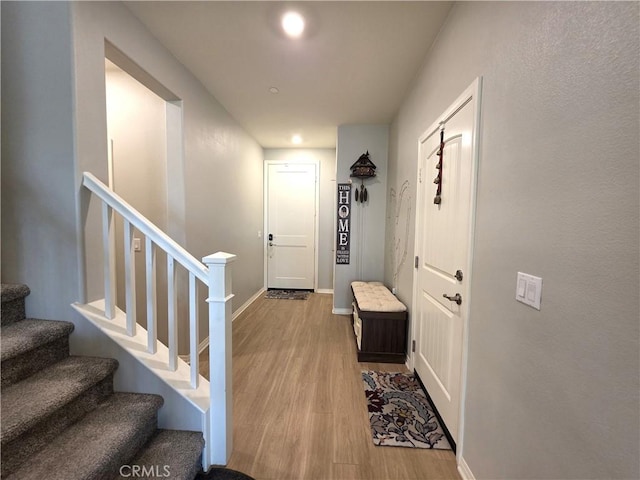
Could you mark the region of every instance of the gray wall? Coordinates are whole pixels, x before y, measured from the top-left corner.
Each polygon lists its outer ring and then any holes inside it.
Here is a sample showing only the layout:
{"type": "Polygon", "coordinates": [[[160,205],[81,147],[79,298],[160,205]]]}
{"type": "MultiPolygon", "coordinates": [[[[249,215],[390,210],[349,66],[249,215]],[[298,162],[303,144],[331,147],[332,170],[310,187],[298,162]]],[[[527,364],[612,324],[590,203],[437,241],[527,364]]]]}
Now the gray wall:
{"type": "MultiPolygon", "coordinates": [[[[469,340],[467,394],[464,409],[463,456],[476,478],[639,478],[639,376],[638,372],[639,306],[639,8],[638,3],[467,3],[456,4],[390,130],[389,186],[397,189],[408,179],[414,199],[418,137],[477,76],[483,77],[477,210],[469,340]],[[537,311],[514,301],[517,270],[543,277],[542,310],[537,311]]],[[[405,263],[398,277],[399,296],[409,303],[412,297],[411,262],[405,263]]],[[[385,277],[390,283],[394,272],[388,244],[385,277]]],[[[409,234],[412,252],[414,217],[409,234]]]]}
{"type": "Polygon", "coordinates": [[[167,217],[167,169],[166,146],[167,141],[165,103],[166,102],[120,69],[106,71],[108,140],[113,140],[114,186],[115,192],[161,229],[166,231],[167,217]]]}
{"type": "MultiPolygon", "coordinates": [[[[176,239],[198,258],[222,249],[239,255],[234,265],[234,306],[240,306],[263,286],[262,247],[254,232],[262,228],[262,149],[185,68],[170,55],[120,3],[2,2],[2,278],[2,282],[22,282],[31,285],[32,293],[27,300],[28,316],[72,320],[77,326],[71,338],[71,353],[115,357],[121,362],[114,381],[117,390],[154,392],[163,395],[165,402],[158,421],[163,428],[199,429],[201,417],[188,401],[176,394],[155,376],[145,373],[134,359],[73,312],[70,303],[103,297],[100,237],[100,205],[81,188],[81,172],[90,171],[107,183],[107,134],[105,96],[105,38],[113,43],[182,101],[184,142],[171,138],[172,150],[184,148],[185,164],[170,181],[184,184],[167,186],[172,200],[182,191],[185,204],[171,210],[170,217],[185,224],[183,239],[176,239]],[[81,277],[86,264],[87,283],[81,277]],[[186,219],[174,218],[185,212],[186,219]],[[243,202],[236,201],[241,191],[243,202]]],[[[204,327],[201,336],[209,335],[204,327]]]]}
{"type": "MultiPolygon", "coordinates": [[[[372,281],[382,281],[384,273],[384,257],[387,175],[387,165],[389,129],[388,125],[342,125],[338,127],[336,177],[337,183],[347,183],[350,179],[350,167],[368,149],[371,161],[376,165],[376,177],[364,180],[368,193],[368,203],[355,203],[354,190],[362,185],[360,179],[353,179],[351,209],[350,265],[335,265],[334,274],[334,310],[341,312],[351,309],[352,296],[350,288],[351,282],[355,280],[372,281]]],[[[337,197],[337,186],[333,195],[337,197]]]]}
{"type": "Polygon", "coordinates": [[[71,313],[70,304],[78,299],[79,276],[77,250],[78,234],[76,223],[76,190],[74,180],[74,150],[72,41],[69,4],[60,2],[32,3],[3,1],[0,5],[2,21],[2,238],[2,281],[10,283],[28,283],[33,291],[27,302],[27,314],[34,317],[65,318],[71,313]]]}
{"type": "MultiPolygon", "coordinates": [[[[121,3],[106,3],[80,2],[73,5],[74,18],[77,125],[78,130],[77,141],[78,170],[89,170],[106,180],[106,140],[104,82],[104,39],[114,45],[182,102],[184,142],[184,224],[185,238],[183,246],[197,258],[222,250],[239,256],[233,266],[234,309],[238,308],[263,287],[262,243],[255,233],[262,228],[263,209],[262,184],[263,153],[261,148],[205,89],[142,25],[121,3]]],[[[88,254],[95,254],[99,244],[94,235],[97,209],[90,204],[84,228],[88,254]]],[[[88,298],[100,296],[101,268],[88,269],[88,298]]],[[[202,338],[207,337],[206,325],[201,325],[202,338]]],[[[82,205],[84,210],[88,202],[84,198],[82,205]]],[[[179,180],[171,176],[170,183],[179,180]]]]}
{"type": "MultiPolygon", "coordinates": [[[[184,239],[178,239],[197,259],[222,249],[238,255],[238,260],[233,264],[234,308],[241,306],[263,287],[263,264],[262,243],[255,233],[262,228],[263,209],[262,178],[263,150],[205,89],[133,16],[121,3],[100,2],[52,3],[2,2],[2,152],[3,156],[2,197],[2,249],[3,281],[28,283],[34,291],[27,304],[30,315],[60,319],[75,315],[69,305],[75,301],[92,300],[102,297],[101,239],[100,205],[81,188],[81,172],[88,170],[107,182],[107,149],[105,93],[105,38],[119,49],[181,101],[184,138],[183,148],[185,161],[181,173],[170,178],[169,194],[172,199],[182,190],[185,204],[170,212],[170,217],[184,224],[184,239]],[[83,283],[81,273],[86,267],[87,281],[83,283]],[[182,211],[185,218],[175,219],[182,211]]],[[[74,348],[81,348],[93,333],[77,330],[73,338],[74,348]]],[[[207,336],[206,328],[201,328],[202,338],[207,336]]]]}
{"type": "Polygon", "coordinates": [[[318,289],[327,290],[333,290],[334,232],[334,219],[336,156],[336,149],[290,149],[264,149],[264,160],[297,162],[301,161],[318,161],[320,177],[319,182],[319,208],[318,257],[318,289]]]}

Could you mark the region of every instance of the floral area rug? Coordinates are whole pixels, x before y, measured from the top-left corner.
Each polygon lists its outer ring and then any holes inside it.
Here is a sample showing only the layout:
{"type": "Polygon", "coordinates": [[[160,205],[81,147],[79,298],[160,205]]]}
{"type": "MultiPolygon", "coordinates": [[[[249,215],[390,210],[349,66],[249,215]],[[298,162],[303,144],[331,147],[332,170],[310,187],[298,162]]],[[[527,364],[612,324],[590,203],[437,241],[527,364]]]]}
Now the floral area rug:
{"type": "Polygon", "coordinates": [[[302,300],[306,300],[309,295],[309,291],[293,290],[281,290],[276,289],[267,291],[265,298],[270,299],[285,299],[302,300]]]}
{"type": "Polygon", "coordinates": [[[438,422],[432,408],[414,375],[407,373],[393,373],[370,371],[363,371],[362,375],[368,406],[369,415],[374,444],[384,446],[394,446],[431,449],[451,449],[450,445],[441,426],[438,422]]]}

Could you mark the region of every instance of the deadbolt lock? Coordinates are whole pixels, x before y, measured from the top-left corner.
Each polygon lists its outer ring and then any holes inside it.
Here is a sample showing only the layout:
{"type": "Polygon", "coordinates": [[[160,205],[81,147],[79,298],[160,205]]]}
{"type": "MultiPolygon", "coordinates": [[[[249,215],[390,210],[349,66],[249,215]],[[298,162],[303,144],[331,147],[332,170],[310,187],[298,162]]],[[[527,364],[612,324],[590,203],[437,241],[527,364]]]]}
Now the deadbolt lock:
{"type": "Polygon", "coordinates": [[[463,279],[463,272],[461,270],[457,270],[454,276],[458,281],[462,281],[463,279]]]}

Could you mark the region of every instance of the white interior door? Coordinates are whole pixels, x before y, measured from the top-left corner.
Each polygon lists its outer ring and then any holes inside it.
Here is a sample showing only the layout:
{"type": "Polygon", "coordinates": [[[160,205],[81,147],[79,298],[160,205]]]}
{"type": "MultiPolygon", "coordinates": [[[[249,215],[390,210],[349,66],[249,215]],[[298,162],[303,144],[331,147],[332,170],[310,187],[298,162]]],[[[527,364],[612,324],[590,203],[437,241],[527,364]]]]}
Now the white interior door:
{"type": "Polygon", "coordinates": [[[474,201],[476,125],[477,103],[477,86],[464,94],[420,140],[419,179],[416,236],[416,254],[418,258],[415,281],[413,338],[416,342],[414,366],[455,442],[458,437],[462,363],[463,336],[468,313],[470,255],[474,201]],[[437,186],[435,179],[441,171],[441,204],[434,203],[437,186]],[[442,126],[444,130],[444,145],[441,169],[438,168],[442,126]]]}
{"type": "Polygon", "coordinates": [[[284,163],[282,164],[268,164],[267,171],[267,287],[285,289],[314,289],[315,277],[316,192],[317,164],[284,163]]]}

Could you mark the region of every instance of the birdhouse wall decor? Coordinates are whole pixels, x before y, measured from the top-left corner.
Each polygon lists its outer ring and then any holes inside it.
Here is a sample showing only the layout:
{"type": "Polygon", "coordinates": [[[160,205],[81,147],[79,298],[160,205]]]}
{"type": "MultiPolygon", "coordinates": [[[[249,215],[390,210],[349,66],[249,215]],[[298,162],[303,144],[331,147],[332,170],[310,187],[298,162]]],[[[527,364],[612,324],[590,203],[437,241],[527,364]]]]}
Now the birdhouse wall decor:
{"type": "Polygon", "coordinates": [[[362,203],[367,202],[368,198],[368,192],[364,185],[364,179],[374,177],[376,176],[376,165],[370,160],[368,151],[364,154],[362,154],[354,164],[350,167],[351,173],[351,177],[361,179],[361,185],[359,190],[355,188],[355,201],[362,203]]]}

